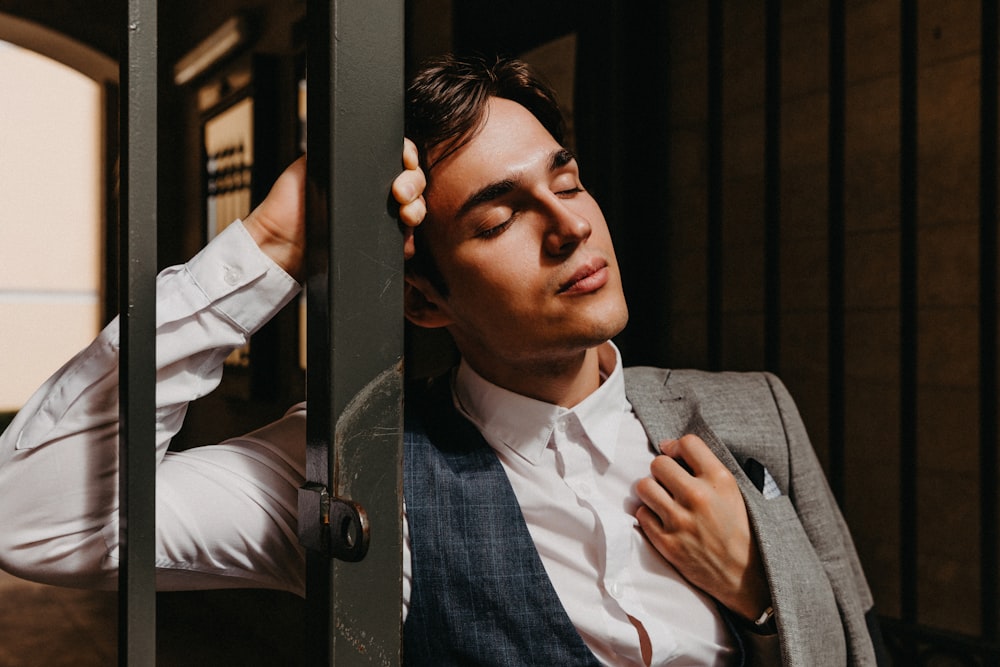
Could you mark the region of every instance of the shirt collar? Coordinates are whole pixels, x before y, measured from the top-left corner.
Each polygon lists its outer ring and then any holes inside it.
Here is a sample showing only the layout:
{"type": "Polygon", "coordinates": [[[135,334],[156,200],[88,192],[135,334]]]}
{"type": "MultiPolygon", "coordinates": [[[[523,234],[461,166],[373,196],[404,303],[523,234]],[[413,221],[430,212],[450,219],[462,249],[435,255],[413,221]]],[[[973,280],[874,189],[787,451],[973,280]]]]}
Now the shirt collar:
{"type": "Polygon", "coordinates": [[[509,391],[486,380],[462,360],[455,376],[454,397],[456,408],[478,427],[492,447],[505,446],[533,465],[537,463],[550,440],[553,430],[560,419],[575,417],[596,450],[609,461],[613,460],[618,438],[619,426],[623,414],[630,409],[625,393],[621,356],[616,346],[609,341],[598,350],[602,381],[598,389],[571,409],[537,400],[509,391]]]}

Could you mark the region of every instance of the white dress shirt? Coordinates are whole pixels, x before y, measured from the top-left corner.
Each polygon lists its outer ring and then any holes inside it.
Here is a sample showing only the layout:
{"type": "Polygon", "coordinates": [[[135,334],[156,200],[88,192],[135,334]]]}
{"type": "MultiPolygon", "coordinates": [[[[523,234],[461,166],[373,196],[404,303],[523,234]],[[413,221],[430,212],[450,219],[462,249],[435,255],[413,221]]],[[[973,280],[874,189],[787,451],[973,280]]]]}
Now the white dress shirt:
{"type": "MultiPolygon", "coordinates": [[[[169,441],[180,428],[189,402],[211,392],[220,382],[224,358],[295,296],[300,286],[258,249],[240,222],[231,225],[187,264],[165,270],[157,279],[156,387],[157,509],[156,583],[161,590],[240,587],[265,587],[304,593],[304,554],[296,535],[297,490],[304,480],[305,405],[295,406],[280,420],[244,436],[182,452],[167,452],[169,441]]],[[[687,584],[644,539],[635,521],[635,481],[649,474],[650,453],[644,432],[625,399],[620,358],[610,344],[603,352],[607,377],[597,392],[571,410],[538,402],[491,385],[464,365],[457,374],[456,400],[497,452],[510,479],[546,569],[575,626],[598,657],[609,665],[641,664],[639,629],[650,637],[653,664],[695,665],[728,664],[732,643],[712,600],[687,584]]],[[[0,568],[22,577],[51,584],[112,589],[117,583],[118,321],[53,376],[30,398],[0,439],[0,568]]],[[[409,544],[404,540],[404,614],[410,591],[409,544]]]]}
{"type": "Polygon", "coordinates": [[[653,456],[646,433],[626,398],[621,360],[617,349],[610,342],[601,349],[602,386],[571,410],[519,395],[489,383],[463,362],[456,372],[455,404],[478,427],[501,461],[511,483],[543,565],[575,627],[597,657],[608,665],[642,665],[640,631],[649,636],[652,665],[730,665],[735,654],[732,639],[713,599],[687,583],[645,538],[634,515],[640,504],[635,488],[637,480],[649,476],[653,456]]]}

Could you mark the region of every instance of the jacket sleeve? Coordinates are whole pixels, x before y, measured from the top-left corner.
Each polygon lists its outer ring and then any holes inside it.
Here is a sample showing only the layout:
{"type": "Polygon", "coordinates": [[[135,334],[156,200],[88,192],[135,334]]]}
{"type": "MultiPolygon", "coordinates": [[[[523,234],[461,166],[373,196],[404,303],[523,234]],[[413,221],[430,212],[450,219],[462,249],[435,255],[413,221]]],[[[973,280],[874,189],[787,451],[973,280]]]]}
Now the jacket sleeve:
{"type": "MultiPolygon", "coordinates": [[[[157,278],[156,360],[157,560],[159,582],[165,589],[229,585],[262,585],[295,590],[300,584],[294,566],[292,575],[276,572],[301,557],[294,539],[294,510],[286,506],[301,475],[301,419],[295,413],[257,433],[219,445],[170,454],[166,446],[181,426],[189,402],[212,391],[220,381],[224,358],[291,299],[299,289],[295,281],[261,253],[242,225],[237,221],[187,264],[164,270],[157,278]]],[[[15,575],[52,584],[108,588],[115,586],[118,548],[118,323],[116,319],[84,350],[66,364],[31,397],[0,438],[0,567],[15,575]]]]}
{"type": "Polygon", "coordinates": [[[818,556],[826,569],[845,619],[845,632],[848,642],[849,664],[868,664],[875,658],[879,664],[887,664],[872,597],[848,528],[816,456],[795,403],[781,381],[772,374],[764,373],[782,420],[789,452],[789,495],[796,508],[798,516],[818,556]],[[843,613],[851,607],[857,613],[843,613]],[[832,524],[837,530],[828,530],[832,524]]]}

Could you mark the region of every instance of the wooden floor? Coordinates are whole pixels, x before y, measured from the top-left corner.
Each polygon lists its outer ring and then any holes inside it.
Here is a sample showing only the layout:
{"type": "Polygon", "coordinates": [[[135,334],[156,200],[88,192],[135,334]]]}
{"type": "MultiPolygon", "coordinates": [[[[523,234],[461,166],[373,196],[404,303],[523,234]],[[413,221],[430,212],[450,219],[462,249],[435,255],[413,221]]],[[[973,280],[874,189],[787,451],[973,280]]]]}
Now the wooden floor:
{"type": "MultiPolygon", "coordinates": [[[[157,600],[157,667],[227,667],[231,665],[273,667],[301,664],[302,655],[298,632],[304,619],[303,601],[292,594],[255,590],[236,590],[171,593],[159,593],[157,600]]],[[[107,667],[117,664],[117,595],[113,592],[97,592],[48,586],[25,581],[0,571],[0,667],[107,667]]]]}
{"type": "Polygon", "coordinates": [[[115,664],[117,659],[116,596],[115,592],[94,592],[48,586],[27,582],[0,571],[0,667],[35,667],[41,665],[49,667],[104,667],[115,664]]]}

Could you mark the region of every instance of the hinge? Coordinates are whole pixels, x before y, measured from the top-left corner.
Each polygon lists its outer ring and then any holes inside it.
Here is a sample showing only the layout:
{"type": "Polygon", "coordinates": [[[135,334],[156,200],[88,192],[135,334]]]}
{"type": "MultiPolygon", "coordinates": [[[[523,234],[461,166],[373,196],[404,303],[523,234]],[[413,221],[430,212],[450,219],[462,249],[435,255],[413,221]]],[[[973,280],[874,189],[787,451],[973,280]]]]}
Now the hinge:
{"type": "Polygon", "coordinates": [[[367,514],[362,506],[349,499],[331,497],[326,487],[318,483],[308,482],[299,488],[298,503],[299,540],[302,545],[326,556],[349,562],[357,562],[364,558],[368,550],[370,538],[370,528],[367,514]]]}

